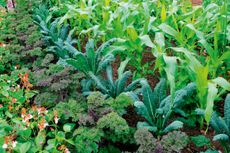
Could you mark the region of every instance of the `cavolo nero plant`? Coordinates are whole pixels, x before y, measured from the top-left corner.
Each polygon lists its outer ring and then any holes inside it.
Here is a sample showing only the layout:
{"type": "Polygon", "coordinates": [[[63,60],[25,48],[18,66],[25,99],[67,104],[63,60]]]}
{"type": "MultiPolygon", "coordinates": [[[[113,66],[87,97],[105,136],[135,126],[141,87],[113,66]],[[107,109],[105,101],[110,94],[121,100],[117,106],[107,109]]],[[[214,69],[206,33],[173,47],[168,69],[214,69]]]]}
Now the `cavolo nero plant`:
{"type": "Polygon", "coordinates": [[[141,101],[136,101],[134,104],[138,113],[139,114],[147,120],[143,122],[138,122],[137,127],[140,128],[146,128],[157,136],[160,137],[160,136],[169,132],[183,127],[183,123],[179,121],[174,121],[168,125],[169,120],[172,114],[174,109],[179,108],[186,99],[194,94],[196,90],[196,85],[193,83],[188,84],[187,86],[175,92],[175,95],[173,99],[173,103],[171,103],[172,95],[167,96],[166,93],[166,79],[161,79],[160,81],[153,90],[151,88],[147,82],[146,80],[141,81],[142,87],[141,95],[143,100],[141,101]]]}
{"type": "Polygon", "coordinates": [[[135,99],[136,96],[135,95],[133,91],[137,89],[139,84],[142,79],[138,79],[133,81],[129,84],[127,86],[128,79],[132,76],[132,72],[130,71],[125,71],[126,66],[128,63],[129,59],[124,60],[126,61],[121,62],[117,72],[118,73],[118,77],[115,81],[114,79],[113,72],[111,65],[107,66],[106,71],[107,78],[105,79],[99,76],[97,76],[90,72],[91,73],[89,73],[92,79],[96,84],[98,89],[104,94],[109,97],[115,98],[121,94],[122,93],[127,93],[132,97],[135,99]]]}
{"type": "Polygon", "coordinates": [[[216,134],[213,139],[215,141],[219,141],[223,147],[225,151],[226,152],[230,152],[230,115],[229,117],[230,111],[230,94],[228,94],[225,100],[224,109],[224,118],[221,118],[221,117],[216,114],[218,113],[213,113],[212,116],[210,123],[211,125],[214,129],[216,133],[216,134]]]}
{"type": "Polygon", "coordinates": [[[70,45],[67,45],[68,50],[75,53],[75,55],[71,58],[66,59],[66,62],[78,70],[82,72],[88,77],[90,72],[97,76],[98,75],[102,72],[102,70],[106,68],[111,62],[115,60],[113,53],[114,50],[109,50],[107,53],[108,48],[110,48],[112,44],[113,43],[117,41],[116,37],[102,44],[100,47],[96,48],[96,46],[94,40],[89,40],[85,48],[85,53],[83,53],[77,50],[77,49],[70,45]]]}
{"type": "Polygon", "coordinates": [[[67,46],[76,44],[78,40],[72,39],[73,32],[74,34],[74,29],[72,30],[70,30],[70,28],[68,24],[59,26],[58,24],[59,18],[53,19],[53,17],[52,15],[46,7],[47,6],[41,5],[39,7],[34,10],[35,18],[34,16],[34,21],[40,28],[40,30],[43,35],[44,39],[47,44],[48,48],[48,52],[52,52],[53,53],[61,59],[65,59],[70,57],[74,55],[76,53],[71,51],[70,49],[69,51],[67,46]]]}

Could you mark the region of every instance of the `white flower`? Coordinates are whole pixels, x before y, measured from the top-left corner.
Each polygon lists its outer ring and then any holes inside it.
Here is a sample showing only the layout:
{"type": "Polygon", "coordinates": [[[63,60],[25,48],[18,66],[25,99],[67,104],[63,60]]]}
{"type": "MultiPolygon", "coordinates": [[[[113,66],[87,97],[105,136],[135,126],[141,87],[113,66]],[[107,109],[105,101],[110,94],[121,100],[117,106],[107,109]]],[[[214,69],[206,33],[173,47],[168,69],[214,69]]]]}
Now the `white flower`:
{"type": "Polygon", "coordinates": [[[14,149],[15,148],[17,143],[17,141],[12,141],[12,145],[14,149]]]}
{"type": "Polygon", "coordinates": [[[5,142],[2,147],[2,148],[6,149],[8,146],[5,142]]]}
{"type": "Polygon", "coordinates": [[[59,118],[58,117],[54,117],[55,124],[57,124],[59,120],[59,118]]]}
{"type": "Polygon", "coordinates": [[[33,118],[34,117],[30,114],[24,115],[23,114],[21,115],[23,119],[22,122],[24,122],[24,123],[33,118]]]}
{"type": "Polygon", "coordinates": [[[67,147],[64,152],[65,153],[71,153],[67,147]]]}
{"type": "Polygon", "coordinates": [[[49,125],[47,122],[44,124],[44,128],[49,125]]]}

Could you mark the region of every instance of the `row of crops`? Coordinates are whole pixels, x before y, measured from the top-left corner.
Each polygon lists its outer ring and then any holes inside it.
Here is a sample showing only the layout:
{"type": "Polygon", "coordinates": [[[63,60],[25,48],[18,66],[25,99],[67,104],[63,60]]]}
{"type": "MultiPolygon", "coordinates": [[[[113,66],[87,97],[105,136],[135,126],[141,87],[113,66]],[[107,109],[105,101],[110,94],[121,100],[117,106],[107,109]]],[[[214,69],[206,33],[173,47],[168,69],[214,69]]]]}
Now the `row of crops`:
{"type": "Polygon", "coordinates": [[[13,8],[7,8],[6,1],[0,1],[0,152],[21,153],[113,153],[126,153],[130,152],[145,153],[207,153],[230,152],[230,23],[230,3],[226,0],[205,0],[201,5],[193,6],[189,0],[41,0],[34,1],[28,0],[11,1],[13,8]]]}

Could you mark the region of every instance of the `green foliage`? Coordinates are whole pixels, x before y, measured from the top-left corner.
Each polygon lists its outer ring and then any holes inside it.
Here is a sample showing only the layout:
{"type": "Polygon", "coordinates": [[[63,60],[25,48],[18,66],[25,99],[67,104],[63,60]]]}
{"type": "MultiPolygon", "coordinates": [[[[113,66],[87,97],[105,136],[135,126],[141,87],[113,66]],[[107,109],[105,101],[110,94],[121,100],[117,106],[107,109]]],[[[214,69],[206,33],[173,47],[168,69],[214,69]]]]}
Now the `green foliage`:
{"type": "Polygon", "coordinates": [[[43,35],[45,41],[49,47],[48,46],[48,51],[51,52],[52,52],[61,59],[65,59],[71,57],[71,56],[76,53],[70,51],[66,49],[66,44],[68,45],[72,45],[76,44],[76,40],[72,39],[72,35],[74,31],[69,31],[69,26],[67,25],[59,27],[58,24],[58,19],[52,21],[52,14],[49,14],[49,12],[45,5],[40,5],[38,9],[37,7],[34,11],[35,17],[35,22],[40,28],[41,32],[43,35]]]}
{"type": "Polygon", "coordinates": [[[105,134],[105,138],[112,141],[113,142],[120,142],[127,143],[125,142],[133,143],[133,139],[134,130],[128,126],[127,122],[121,117],[116,113],[114,112],[112,112],[104,116],[98,120],[97,125],[98,128],[103,130],[105,134]]]}
{"type": "Polygon", "coordinates": [[[191,137],[191,140],[197,147],[210,146],[210,140],[203,135],[197,135],[199,136],[195,136],[191,137]]]}
{"type": "Polygon", "coordinates": [[[118,69],[118,78],[115,80],[113,80],[114,76],[113,75],[113,71],[111,66],[107,66],[106,72],[107,76],[107,79],[104,79],[100,77],[95,76],[93,73],[90,73],[91,78],[93,79],[96,84],[98,89],[104,94],[108,97],[116,98],[118,96],[123,92],[128,94],[133,95],[134,89],[135,91],[138,87],[139,83],[142,79],[138,79],[134,81],[127,85],[128,80],[131,75],[132,75],[131,71],[126,71],[124,72],[126,66],[129,60],[130,59],[124,60],[126,61],[121,62],[120,66],[118,69]]]}
{"type": "MultiPolygon", "coordinates": [[[[179,52],[183,53],[186,57],[187,62],[184,63],[188,64],[187,70],[188,68],[191,73],[192,79],[196,82],[197,90],[199,101],[199,109],[203,109],[204,113],[203,113],[205,121],[209,124],[213,110],[213,107],[215,99],[218,98],[218,89],[217,85],[221,87],[223,91],[219,92],[221,93],[219,94],[224,93],[225,90],[228,91],[230,90],[230,85],[228,81],[221,77],[218,77],[213,79],[209,79],[208,77],[210,70],[211,70],[209,65],[207,63],[205,66],[195,57],[193,53],[192,53],[188,50],[184,48],[172,48],[177,52],[179,52]]],[[[201,119],[200,123],[202,128],[203,124],[203,119],[201,119]]]]}
{"type": "Polygon", "coordinates": [[[160,142],[163,147],[164,152],[171,152],[172,150],[176,152],[180,152],[182,149],[186,147],[189,141],[189,137],[183,132],[178,131],[174,131],[169,133],[168,134],[163,136],[160,142]]]}
{"type": "Polygon", "coordinates": [[[209,149],[204,152],[200,152],[203,153],[218,153],[218,151],[217,150],[213,150],[209,149]]]}
{"type": "Polygon", "coordinates": [[[97,153],[99,149],[98,148],[98,143],[102,140],[100,139],[104,136],[103,132],[95,128],[91,128],[79,127],[79,128],[75,130],[73,136],[75,136],[75,140],[74,140],[77,150],[77,152],[82,153],[97,153]]]}
{"type": "Polygon", "coordinates": [[[6,4],[5,0],[0,0],[0,6],[5,7],[6,5],[6,4]]]}
{"type": "Polygon", "coordinates": [[[139,153],[147,153],[152,152],[156,153],[163,152],[179,152],[184,148],[186,147],[189,141],[189,139],[187,135],[185,133],[178,131],[169,132],[168,134],[163,136],[161,140],[157,140],[146,128],[142,128],[137,130],[134,137],[135,137],[136,143],[140,145],[137,151],[139,153]]]}
{"type": "Polygon", "coordinates": [[[115,99],[111,98],[106,99],[106,98],[102,93],[98,92],[93,92],[87,97],[87,101],[88,109],[96,115],[96,116],[101,117],[106,114],[112,111],[114,111],[118,113],[120,115],[124,115],[126,112],[126,108],[134,103],[133,102],[133,101],[127,94],[123,93],[121,94],[117,97],[115,99]]]}
{"type": "Polygon", "coordinates": [[[175,96],[173,99],[173,103],[171,103],[172,95],[166,97],[166,80],[164,79],[160,79],[162,80],[158,83],[153,91],[149,85],[145,80],[141,82],[142,86],[142,90],[143,102],[137,100],[134,104],[136,108],[138,113],[146,119],[146,122],[139,122],[137,126],[139,128],[147,128],[148,130],[153,132],[158,136],[183,127],[183,123],[179,121],[173,121],[171,124],[167,125],[169,119],[173,110],[180,107],[180,106],[186,99],[188,97],[193,95],[195,91],[195,84],[192,83],[188,85],[182,89],[175,92],[175,96]]]}
{"type": "Polygon", "coordinates": [[[216,135],[214,136],[213,140],[218,141],[220,141],[224,148],[226,152],[230,151],[230,132],[229,134],[230,128],[229,120],[230,104],[230,95],[229,93],[226,97],[225,101],[224,110],[224,117],[223,119],[220,117],[215,113],[212,114],[212,116],[210,124],[214,129],[216,131],[216,135]]]}
{"type": "Polygon", "coordinates": [[[134,138],[135,136],[135,140],[138,145],[140,145],[137,151],[138,153],[142,153],[155,152],[156,149],[157,151],[160,145],[150,132],[145,128],[140,128],[142,129],[138,129],[135,133],[134,138]]]}
{"type": "Polygon", "coordinates": [[[61,102],[56,105],[53,109],[57,111],[59,115],[59,117],[63,120],[67,120],[71,119],[72,122],[74,122],[78,121],[81,115],[85,113],[86,113],[87,107],[86,103],[83,98],[82,99],[78,99],[78,101],[71,99],[67,102],[61,102]]]}
{"type": "Polygon", "coordinates": [[[121,151],[117,148],[111,145],[109,145],[105,147],[101,147],[99,151],[99,153],[112,153],[110,152],[116,153],[120,153],[121,151]]]}
{"type": "MultiPolygon", "coordinates": [[[[204,118],[208,125],[210,121],[217,134],[213,140],[221,142],[225,152],[229,152],[229,94],[225,101],[225,113],[223,119],[213,112],[214,102],[220,99],[230,87],[227,77],[229,69],[229,43],[230,39],[229,22],[229,4],[225,1],[209,0],[204,2],[202,6],[193,8],[189,1],[179,0],[150,1],[132,0],[105,0],[101,1],[93,0],[64,0],[41,0],[37,1],[25,0],[17,0],[17,5],[14,11],[0,14],[0,147],[0,152],[13,152],[17,153],[34,152],[123,152],[112,145],[133,143],[133,136],[135,129],[129,127],[127,121],[120,116],[126,115],[127,107],[132,104],[132,99],[138,98],[135,94],[139,92],[139,85],[142,85],[142,92],[139,98],[144,102],[136,101],[135,104],[137,111],[145,120],[138,123],[138,130],[135,135],[136,142],[140,146],[137,152],[179,152],[186,146],[188,138],[184,133],[174,130],[182,127],[182,122],[171,118],[173,113],[177,113],[178,118],[186,117],[189,124],[195,108],[200,108],[195,111],[203,116],[200,122],[202,127],[204,118]],[[138,79],[131,82],[129,78],[151,77],[147,74],[167,78],[170,95],[167,97],[166,80],[161,80],[154,90],[142,79],[138,79]],[[87,77],[82,82],[84,94],[89,96],[86,101],[78,92],[80,88],[80,82],[83,77],[87,77]],[[115,54],[121,60],[128,59],[122,62],[116,74],[117,61],[111,66],[111,62],[115,60],[115,54]],[[131,71],[124,71],[128,61],[131,71]],[[33,24],[32,11],[37,25],[33,24]],[[101,91],[90,95],[90,90],[91,91],[101,91]],[[50,108],[38,107],[35,103],[50,108]],[[37,94],[33,89],[40,90],[37,94]],[[76,69],[84,74],[77,73],[76,69]],[[194,94],[197,88],[197,96],[194,94]],[[41,27],[39,32],[37,26],[41,27]],[[119,78],[115,79],[117,73],[119,78]]],[[[209,143],[203,136],[191,138],[199,145],[209,143]]],[[[5,5],[4,2],[0,0],[0,5],[5,5]]],[[[155,80],[150,80],[153,85],[155,80]]],[[[191,122],[195,125],[195,119],[191,122]]]]}
{"type": "Polygon", "coordinates": [[[36,96],[35,101],[37,104],[47,106],[51,106],[60,101],[64,101],[69,99],[70,98],[74,98],[79,96],[80,95],[72,92],[74,92],[80,88],[80,83],[79,78],[83,77],[81,73],[76,73],[72,68],[68,67],[64,67],[61,65],[50,64],[50,59],[48,59],[53,57],[48,57],[49,53],[43,61],[42,60],[42,65],[48,62],[49,64],[48,66],[42,66],[41,69],[33,72],[33,80],[35,85],[40,88],[41,93],[36,96]]]}
{"type": "Polygon", "coordinates": [[[82,72],[87,76],[89,77],[89,74],[90,72],[97,76],[98,75],[99,75],[101,71],[107,67],[113,60],[115,60],[114,56],[110,50],[108,53],[105,53],[106,49],[108,49],[112,44],[113,43],[117,41],[118,40],[114,38],[104,43],[99,47],[96,50],[95,48],[95,44],[93,40],[89,40],[85,48],[85,53],[83,53],[74,48],[73,46],[69,45],[68,46],[69,51],[70,51],[76,54],[73,57],[66,60],[67,63],[72,66],[78,70],[82,72]]]}

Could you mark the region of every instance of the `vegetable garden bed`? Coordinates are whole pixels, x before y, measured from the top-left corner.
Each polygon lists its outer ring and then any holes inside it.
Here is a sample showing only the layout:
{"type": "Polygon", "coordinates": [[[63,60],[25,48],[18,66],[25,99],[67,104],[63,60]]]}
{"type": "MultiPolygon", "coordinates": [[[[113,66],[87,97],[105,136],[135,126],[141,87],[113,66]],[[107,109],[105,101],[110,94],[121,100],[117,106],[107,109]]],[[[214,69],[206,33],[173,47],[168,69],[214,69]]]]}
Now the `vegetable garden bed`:
{"type": "Polygon", "coordinates": [[[1,9],[0,16],[0,152],[21,153],[59,153],[124,153],[128,152],[147,153],[211,153],[230,153],[230,76],[230,29],[230,4],[225,0],[192,1],[188,0],[79,0],[41,0],[36,1],[24,0],[18,0],[14,9],[9,11],[5,8],[5,1],[0,1],[1,9]]]}

